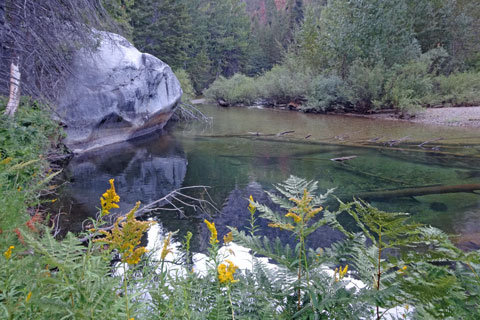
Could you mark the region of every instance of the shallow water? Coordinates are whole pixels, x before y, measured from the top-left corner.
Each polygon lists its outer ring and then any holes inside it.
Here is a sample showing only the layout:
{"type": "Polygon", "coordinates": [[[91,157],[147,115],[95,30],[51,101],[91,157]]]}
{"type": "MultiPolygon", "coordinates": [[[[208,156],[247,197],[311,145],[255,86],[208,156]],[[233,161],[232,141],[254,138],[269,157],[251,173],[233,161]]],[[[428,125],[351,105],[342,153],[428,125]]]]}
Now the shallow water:
{"type": "MultiPolygon", "coordinates": [[[[65,170],[70,183],[64,186],[60,203],[69,214],[61,218],[64,228],[79,232],[86,217],[95,215],[101,194],[108,188],[108,179],[113,178],[121,199],[120,207],[126,211],[138,200],[146,204],[181,186],[207,185],[211,187],[207,194],[200,190],[188,194],[214,201],[219,211],[206,208],[195,211],[185,206],[185,214],[180,215],[170,211],[159,211],[152,214],[167,230],[180,230],[179,237],[189,231],[194,233],[194,250],[203,251],[208,241],[208,232],[202,222],[204,218],[213,219],[218,227],[220,236],[227,232],[226,225],[245,228],[249,215],[247,209],[249,195],[262,202],[269,202],[262,190],[272,190],[272,184],[283,182],[290,174],[317,181],[321,191],[336,187],[335,194],[346,200],[356,193],[379,190],[441,185],[480,184],[480,130],[474,129],[429,126],[402,122],[329,115],[317,115],[258,108],[222,108],[214,106],[202,106],[202,111],[213,118],[212,124],[190,123],[185,124],[171,123],[165,133],[139,140],[120,144],[73,159],[65,170]],[[334,162],[329,159],[350,156],[357,157],[343,162],[334,162]]],[[[459,235],[454,239],[461,247],[480,247],[480,195],[472,193],[451,193],[447,194],[368,200],[383,210],[410,212],[416,221],[436,226],[449,233],[459,235]]],[[[325,246],[342,237],[337,232],[324,228],[314,235],[311,245],[325,246]]],[[[263,233],[271,237],[279,235],[286,241],[290,241],[289,236],[267,227],[265,221],[260,221],[263,233]]],[[[331,200],[327,204],[331,209],[335,209],[335,201],[331,200]]]]}

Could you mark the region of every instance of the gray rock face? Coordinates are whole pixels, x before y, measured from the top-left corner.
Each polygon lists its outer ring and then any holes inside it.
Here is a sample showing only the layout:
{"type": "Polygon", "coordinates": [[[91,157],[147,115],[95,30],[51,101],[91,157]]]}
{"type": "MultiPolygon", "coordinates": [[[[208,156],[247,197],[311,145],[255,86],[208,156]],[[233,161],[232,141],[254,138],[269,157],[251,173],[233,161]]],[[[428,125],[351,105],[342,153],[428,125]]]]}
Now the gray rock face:
{"type": "Polygon", "coordinates": [[[168,65],[150,54],[141,53],[124,38],[116,34],[104,32],[98,32],[99,44],[98,48],[92,54],[80,49],[74,56],[72,69],[74,73],[67,81],[65,90],[58,99],[56,114],[66,125],[67,136],[65,143],[73,152],[78,153],[147,134],[162,128],[170,118],[182,95],[182,90],[177,79],[168,65]]]}

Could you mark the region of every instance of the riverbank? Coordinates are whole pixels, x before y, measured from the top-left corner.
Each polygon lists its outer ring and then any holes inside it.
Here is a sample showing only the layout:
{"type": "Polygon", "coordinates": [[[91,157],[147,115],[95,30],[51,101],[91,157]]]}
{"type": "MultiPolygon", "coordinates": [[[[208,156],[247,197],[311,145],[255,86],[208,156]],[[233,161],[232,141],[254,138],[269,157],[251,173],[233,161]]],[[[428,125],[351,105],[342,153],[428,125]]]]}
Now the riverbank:
{"type": "MultiPolygon", "coordinates": [[[[344,113],[332,112],[327,114],[351,116],[354,117],[362,117],[372,119],[392,120],[425,124],[432,125],[449,126],[473,128],[480,128],[480,106],[465,106],[461,107],[451,107],[429,108],[425,108],[413,115],[405,116],[406,115],[393,112],[387,113],[373,113],[369,114],[357,113],[344,113]]],[[[191,100],[190,102],[195,105],[206,104],[210,102],[204,98],[191,100]]],[[[301,109],[285,106],[278,108],[278,109],[298,111],[301,111],[301,109]]]]}
{"type": "Polygon", "coordinates": [[[428,108],[424,109],[412,117],[408,118],[399,118],[399,115],[394,113],[364,115],[354,114],[349,114],[347,115],[365,117],[375,119],[391,120],[411,122],[432,125],[434,125],[464,127],[475,128],[480,128],[480,106],[474,106],[470,107],[455,107],[433,108],[428,108]]]}

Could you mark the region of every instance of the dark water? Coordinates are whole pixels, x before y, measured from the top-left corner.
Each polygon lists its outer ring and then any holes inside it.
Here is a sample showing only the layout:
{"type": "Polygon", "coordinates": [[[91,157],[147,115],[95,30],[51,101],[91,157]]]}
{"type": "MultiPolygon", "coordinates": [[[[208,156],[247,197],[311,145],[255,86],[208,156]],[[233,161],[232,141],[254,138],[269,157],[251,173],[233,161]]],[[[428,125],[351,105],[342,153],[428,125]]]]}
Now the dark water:
{"type": "MultiPolygon", "coordinates": [[[[180,236],[188,231],[194,232],[195,250],[203,250],[208,240],[208,233],[202,221],[206,217],[216,222],[220,236],[227,230],[226,225],[243,228],[249,216],[247,209],[249,195],[262,202],[269,202],[262,190],[272,190],[272,184],[282,182],[291,175],[318,181],[321,190],[336,188],[335,194],[347,199],[359,192],[442,185],[480,184],[480,130],[429,126],[408,123],[336,116],[324,116],[272,110],[203,106],[201,110],[214,118],[211,124],[171,124],[164,133],[135,141],[116,145],[73,159],[65,170],[69,183],[65,185],[59,205],[69,214],[62,218],[63,228],[79,232],[86,217],[95,215],[100,204],[99,197],[108,187],[108,180],[114,177],[117,192],[121,197],[120,210],[128,211],[138,199],[146,204],[163,196],[172,190],[183,186],[210,185],[209,193],[191,191],[187,194],[214,201],[218,211],[207,208],[195,211],[187,208],[183,215],[168,211],[153,212],[153,216],[168,230],[180,230],[180,236]],[[329,159],[349,156],[357,156],[341,164],[329,159]]],[[[438,227],[449,233],[459,235],[454,240],[462,247],[480,246],[480,195],[473,193],[450,193],[444,194],[368,200],[383,210],[410,212],[414,220],[438,227]]],[[[325,228],[314,234],[312,245],[325,246],[341,237],[338,233],[325,228]]],[[[273,237],[279,235],[287,242],[288,236],[266,226],[265,221],[260,221],[263,233],[273,237]]],[[[334,209],[335,200],[327,204],[334,209]]]]}

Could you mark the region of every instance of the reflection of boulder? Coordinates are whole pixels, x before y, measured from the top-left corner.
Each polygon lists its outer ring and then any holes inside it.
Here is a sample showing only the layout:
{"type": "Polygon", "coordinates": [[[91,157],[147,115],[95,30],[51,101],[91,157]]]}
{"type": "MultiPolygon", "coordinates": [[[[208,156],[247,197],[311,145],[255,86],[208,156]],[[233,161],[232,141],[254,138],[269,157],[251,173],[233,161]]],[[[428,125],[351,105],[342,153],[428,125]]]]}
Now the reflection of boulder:
{"type": "Polygon", "coordinates": [[[463,214],[460,219],[456,220],[456,221],[453,227],[455,231],[455,233],[459,237],[453,237],[453,241],[460,249],[468,251],[480,249],[480,209],[476,208],[468,211],[463,214]]]}
{"type": "Polygon", "coordinates": [[[111,212],[126,212],[132,208],[137,200],[147,204],[160,198],[171,191],[180,187],[185,177],[187,166],[187,161],[184,156],[181,146],[170,136],[153,135],[147,139],[138,140],[133,143],[126,142],[110,146],[99,151],[85,153],[72,159],[66,170],[71,182],[66,188],[66,203],[72,203],[71,212],[67,219],[68,229],[72,231],[79,231],[80,223],[88,217],[94,217],[100,205],[100,197],[109,187],[108,180],[114,178],[116,190],[120,197],[120,208],[111,212]]]}
{"type": "MultiPolygon", "coordinates": [[[[248,199],[251,194],[255,201],[266,205],[278,212],[286,211],[273,203],[264,191],[261,185],[253,181],[243,189],[234,189],[230,194],[226,200],[220,215],[217,216],[213,219],[217,227],[219,239],[229,232],[227,226],[234,227],[240,230],[245,230],[249,226],[250,214],[247,208],[249,203],[248,199]]],[[[329,247],[333,242],[338,241],[344,238],[342,233],[327,226],[322,226],[317,231],[310,235],[308,245],[314,248],[319,247],[329,247]]],[[[268,227],[268,221],[261,218],[256,221],[260,229],[259,234],[266,236],[272,240],[279,236],[283,243],[295,244],[296,242],[291,233],[275,228],[268,227]]],[[[209,234],[205,227],[201,241],[207,245],[209,234]]]]}
{"type": "Polygon", "coordinates": [[[140,52],[124,38],[116,34],[104,32],[97,32],[99,43],[98,48],[92,53],[81,50],[77,51],[73,58],[72,75],[67,81],[66,86],[58,100],[58,107],[55,114],[67,125],[66,131],[67,135],[66,144],[76,153],[144,135],[161,128],[166,124],[182,95],[180,84],[169,66],[154,56],[140,52]]]}

